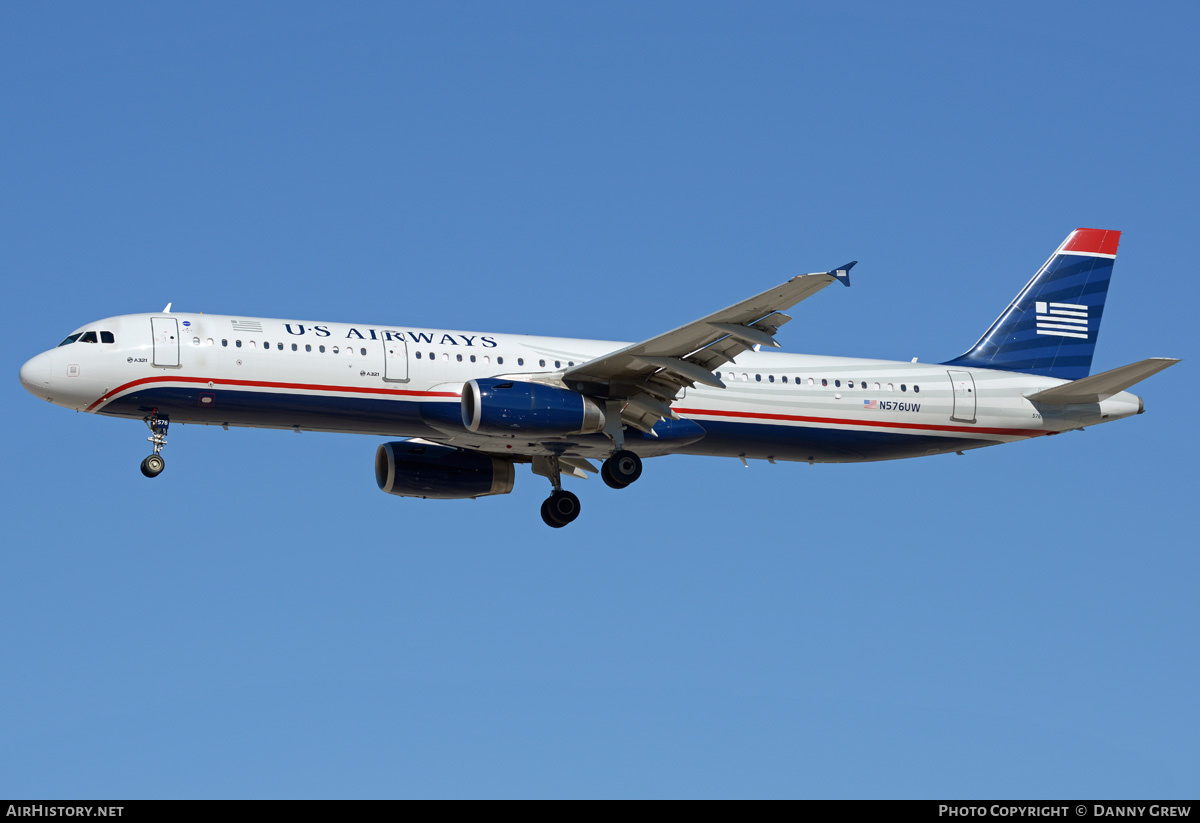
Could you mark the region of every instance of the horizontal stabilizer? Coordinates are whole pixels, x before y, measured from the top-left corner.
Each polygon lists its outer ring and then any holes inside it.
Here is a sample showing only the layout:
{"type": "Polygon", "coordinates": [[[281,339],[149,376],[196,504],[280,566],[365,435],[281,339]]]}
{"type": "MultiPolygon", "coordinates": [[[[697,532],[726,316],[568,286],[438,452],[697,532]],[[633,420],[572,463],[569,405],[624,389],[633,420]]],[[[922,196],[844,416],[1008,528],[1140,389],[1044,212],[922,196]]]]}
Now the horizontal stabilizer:
{"type": "Polygon", "coordinates": [[[1181,361],[1171,358],[1151,358],[1027,395],[1027,399],[1040,403],[1059,405],[1100,402],[1181,361]]]}

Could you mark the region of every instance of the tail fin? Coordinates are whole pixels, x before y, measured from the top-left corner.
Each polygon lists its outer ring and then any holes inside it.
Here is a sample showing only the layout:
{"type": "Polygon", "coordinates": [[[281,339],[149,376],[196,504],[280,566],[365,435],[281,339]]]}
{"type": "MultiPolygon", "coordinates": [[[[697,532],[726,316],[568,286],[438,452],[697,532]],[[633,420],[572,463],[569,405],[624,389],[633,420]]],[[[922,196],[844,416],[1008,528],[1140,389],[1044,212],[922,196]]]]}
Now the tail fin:
{"type": "Polygon", "coordinates": [[[976,344],[969,351],[944,365],[979,367],[1021,372],[1071,380],[1088,377],[1120,236],[1120,231],[1080,228],[1071,233],[976,344]]]}

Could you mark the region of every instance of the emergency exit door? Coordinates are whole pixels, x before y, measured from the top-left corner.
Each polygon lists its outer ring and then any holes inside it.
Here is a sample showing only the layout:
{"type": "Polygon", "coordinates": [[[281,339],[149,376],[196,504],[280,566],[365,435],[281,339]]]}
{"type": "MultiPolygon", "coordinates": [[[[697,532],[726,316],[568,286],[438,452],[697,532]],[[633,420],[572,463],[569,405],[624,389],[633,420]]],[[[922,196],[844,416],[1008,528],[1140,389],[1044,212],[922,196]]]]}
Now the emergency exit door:
{"type": "Polygon", "coordinates": [[[180,367],[180,361],[178,322],[175,318],[165,317],[151,317],[153,340],[153,365],[157,367],[180,367]]]}
{"type": "MultiPolygon", "coordinates": [[[[393,382],[405,382],[409,381],[408,369],[407,348],[405,339],[383,339],[384,353],[384,379],[393,382]]],[[[385,338],[393,336],[385,334],[385,338]]]]}
{"type": "Polygon", "coordinates": [[[968,372],[962,371],[948,371],[953,388],[953,410],[951,420],[974,423],[976,419],[976,397],[975,386],[972,375],[968,372]]]}

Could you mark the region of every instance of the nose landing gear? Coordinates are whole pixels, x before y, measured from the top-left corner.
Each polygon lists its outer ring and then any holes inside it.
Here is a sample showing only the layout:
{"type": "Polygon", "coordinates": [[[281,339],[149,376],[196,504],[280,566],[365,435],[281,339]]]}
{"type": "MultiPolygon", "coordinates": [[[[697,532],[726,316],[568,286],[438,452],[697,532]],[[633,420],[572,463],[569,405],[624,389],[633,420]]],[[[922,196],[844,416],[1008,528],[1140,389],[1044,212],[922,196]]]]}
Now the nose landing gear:
{"type": "Polygon", "coordinates": [[[147,438],[153,445],[153,453],[145,458],[142,462],[140,468],[143,475],[149,478],[157,477],[165,469],[165,461],[160,453],[165,446],[169,423],[169,419],[165,417],[159,417],[156,410],[143,420],[151,431],[151,436],[147,438]]]}

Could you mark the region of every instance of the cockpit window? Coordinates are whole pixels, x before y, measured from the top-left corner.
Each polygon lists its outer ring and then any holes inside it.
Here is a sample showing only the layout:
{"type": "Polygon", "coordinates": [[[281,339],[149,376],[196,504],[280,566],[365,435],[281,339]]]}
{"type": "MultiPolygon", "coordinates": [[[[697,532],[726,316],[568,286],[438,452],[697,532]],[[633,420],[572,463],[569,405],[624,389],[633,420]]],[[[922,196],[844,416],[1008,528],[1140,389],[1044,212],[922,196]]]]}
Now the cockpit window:
{"type": "Polygon", "coordinates": [[[59,345],[61,347],[75,342],[81,337],[82,333],[76,333],[65,338],[59,345]]]}
{"type": "Polygon", "coordinates": [[[112,332],[108,331],[100,331],[100,342],[110,344],[115,342],[115,338],[112,332]]]}
{"type": "Polygon", "coordinates": [[[87,331],[80,336],[78,342],[85,343],[98,343],[97,336],[95,331],[87,331]]]}

